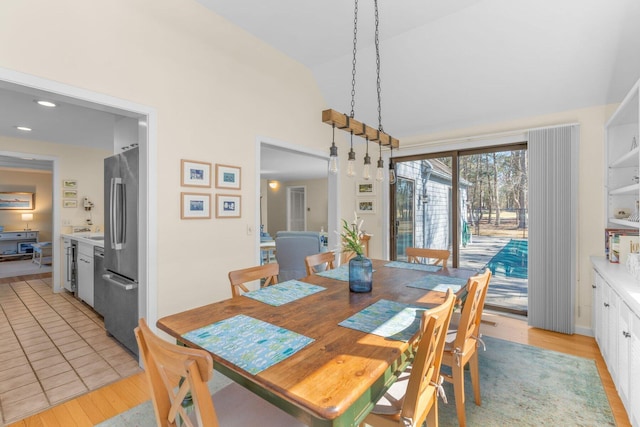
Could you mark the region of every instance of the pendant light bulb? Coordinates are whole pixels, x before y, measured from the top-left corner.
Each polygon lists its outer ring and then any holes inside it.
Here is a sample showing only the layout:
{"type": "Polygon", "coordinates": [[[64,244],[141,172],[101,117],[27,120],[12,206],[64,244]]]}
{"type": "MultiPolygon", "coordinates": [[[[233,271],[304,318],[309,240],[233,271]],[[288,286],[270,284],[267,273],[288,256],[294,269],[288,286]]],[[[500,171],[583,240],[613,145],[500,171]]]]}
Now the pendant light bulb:
{"type": "Polygon", "coordinates": [[[384,180],[384,167],[383,160],[381,159],[379,159],[377,163],[376,180],[376,181],[381,182],[384,180]]]}
{"type": "Polygon", "coordinates": [[[348,154],[347,173],[348,178],[349,177],[354,177],[356,173],[355,170],[355,165],[356,157],[355,153],[353,149],[353,130],[351,133],[351,146],[350,150],[348,154]]]}
{"type": "Polygon", "coordinates": [[[384,163],[382,157],[381,144],[382,143],[378,142],[379,146],[379,152],[380,152],[378,161],[377,162],[376,181],[381,182],[384,180],[384,163]]]}
{"type": "Polygon", "coordinates": [[[352,177],[356,176],[355,167],[355,162],[356,158],[355,153],[352,148],[348,155],[347,172],[347,176],[352,177]]]}
{"type": "Polygon", "coordinates": [[[335,144],[335,125],[332,126],[333,133],[332,144],[330,148],[329,168],[329,172],[332,174],[336,175],[338,172],[338,163],[337,158],[338,154],[337,151],[337,147],[335,144]]]}
{"type": "Polygon", "coordinates": [[[371,177],[370,167],[371,163],[371,159],[368,153],[368,137],[366,140],[366,148],[367,148],[364,160],[363,179],[368,181],[371,177]]]}
{"type": "Polygon", "coordinates": [[[396,177],[395,168],[393,162],[390,161],[389,168],[389,183],[391,184],[395,184],[396,182],[396,177]]]}
{"type": "Polygon", "coordinates": [[[391,144],[390,148],[389,169],[389,184],[393,185],[394,184],[396,183],[396,173],[392,155],[393,155],[393,147],[391,144]]]}
{"type": "Polygon", "coordinates": [[[368,181],[371,177],[370,168],[371,161],[370,160],[370,156],[367,154],[364,159],[363,179],[368,181]]]}

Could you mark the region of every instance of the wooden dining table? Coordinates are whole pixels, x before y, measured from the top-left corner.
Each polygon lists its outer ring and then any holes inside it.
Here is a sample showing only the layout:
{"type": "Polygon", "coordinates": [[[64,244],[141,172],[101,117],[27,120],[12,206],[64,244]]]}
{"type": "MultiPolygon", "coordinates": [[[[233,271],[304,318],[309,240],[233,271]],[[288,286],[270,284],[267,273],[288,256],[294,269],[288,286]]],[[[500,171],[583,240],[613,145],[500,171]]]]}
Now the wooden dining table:
{"type": "Polygon", "coordinates": [[[348,282],[316,275],[305,277],[299,281],[323,287],[325,290],[276,307],[245,296],[217,302],[161,318],[157,323],[158,328],[189,347],[200,347],[197,343],[182,336],[186,333],[241,314],[298,333],[314,341],[287,358],[254,375],[211,351],[215,369],[289,413],[309,426],[357,426],[371,410],[377,401],[410,362],[417,333],[407,341],[392,339],[337,325],[341,322],[382,299],[428,308],[440,304],[444,299],[445,293],[407,286],[430,274],[467,279],[476,273],[472,270],[448,268],[437,272],[430,272],[385,266],[389,261],[373,260],[373,290],[368,293],[350,293],[348,282]]]}

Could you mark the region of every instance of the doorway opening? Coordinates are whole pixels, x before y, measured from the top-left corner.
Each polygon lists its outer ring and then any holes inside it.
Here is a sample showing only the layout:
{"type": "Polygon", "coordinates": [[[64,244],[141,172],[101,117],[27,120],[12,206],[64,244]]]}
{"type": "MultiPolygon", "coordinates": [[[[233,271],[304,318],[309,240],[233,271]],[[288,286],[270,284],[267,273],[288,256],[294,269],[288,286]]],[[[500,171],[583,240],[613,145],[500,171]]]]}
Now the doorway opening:
{"type": "Polygon", "coordinates": [[[488,308],[520,315],[527,315],[528,279],[528,167],[526,142],[511,145],[468,150],[459,150],[398,158],[394,158],[398,178],[391,190],[391,259],[406,260],[406,248],[411,246],[451,250],[450,266],[480,271],[489,268],[493,275],[486,302],[488,308]]]}

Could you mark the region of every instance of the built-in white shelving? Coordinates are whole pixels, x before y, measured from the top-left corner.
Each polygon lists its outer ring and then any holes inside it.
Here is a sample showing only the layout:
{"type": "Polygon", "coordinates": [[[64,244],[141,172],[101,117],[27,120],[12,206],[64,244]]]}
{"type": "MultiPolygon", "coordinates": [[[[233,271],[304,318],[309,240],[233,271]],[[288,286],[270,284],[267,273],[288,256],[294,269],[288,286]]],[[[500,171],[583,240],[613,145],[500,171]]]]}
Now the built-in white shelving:
{"type": "Polygon", "coordinates": [[[619,211],[625,210],[637,218],[638,206],[640,199],[640,185],[637,180],[640,173],[640,106],[639,81],[634,86],[605,125],[605,139],[607,169],[605,190],[607,227],[619,227],[640,228],[640,222],[627,219],[614,218],[619,211]]]}

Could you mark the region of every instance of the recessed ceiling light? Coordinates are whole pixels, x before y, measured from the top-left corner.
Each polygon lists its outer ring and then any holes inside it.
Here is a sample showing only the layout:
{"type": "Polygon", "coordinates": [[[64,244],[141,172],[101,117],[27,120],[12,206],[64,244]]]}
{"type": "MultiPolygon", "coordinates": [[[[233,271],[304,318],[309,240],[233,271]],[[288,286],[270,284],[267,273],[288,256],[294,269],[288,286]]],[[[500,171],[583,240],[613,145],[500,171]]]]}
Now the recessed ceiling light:
{"type": "Polygon", "coordinates": [[[28,127],[24,126],[16,126],[16,130],[17,129],[21,131],[29,132],[33,130],[32,129],[28,127]]]}
{"type": "Polygon", "coordinates": [[[36,102],[40,105],[46,107],[52,108],[57,106],[56,104],[50,101],[42,100],[37,100],[36,102]]]}

